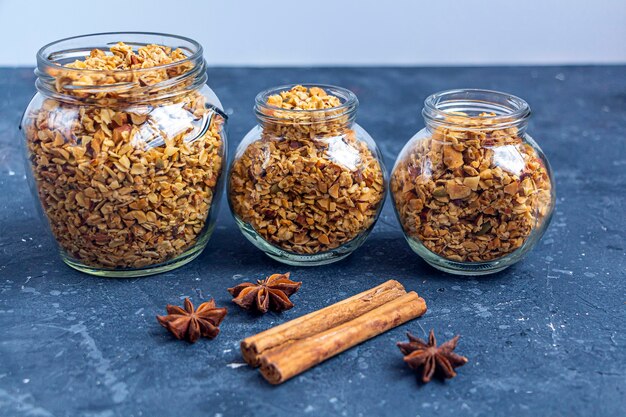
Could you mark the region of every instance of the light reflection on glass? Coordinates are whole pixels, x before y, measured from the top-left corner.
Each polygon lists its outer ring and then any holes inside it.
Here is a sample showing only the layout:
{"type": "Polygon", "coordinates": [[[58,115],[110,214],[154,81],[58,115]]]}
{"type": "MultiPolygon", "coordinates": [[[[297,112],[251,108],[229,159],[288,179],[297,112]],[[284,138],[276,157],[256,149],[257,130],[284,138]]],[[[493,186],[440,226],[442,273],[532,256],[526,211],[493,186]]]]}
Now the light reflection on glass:
{"type": "Polygon", "coordinates": [[[327,154],[332,161],[345,167],[352,171],[356,171],[360,161],[359,151],[353,146],[347,143],[344,139],[344,135],[321,139],[328,144],[327,154]]]}
{"type": "Polygon", "coordinates": [[[525,166],[525,161],[523,156],[516,145],[505,145],[503,146],[493,147],[492,150],[494,152],[493,161],[494,165],[514,175],[519,176],[522,174],[525,166]]]}

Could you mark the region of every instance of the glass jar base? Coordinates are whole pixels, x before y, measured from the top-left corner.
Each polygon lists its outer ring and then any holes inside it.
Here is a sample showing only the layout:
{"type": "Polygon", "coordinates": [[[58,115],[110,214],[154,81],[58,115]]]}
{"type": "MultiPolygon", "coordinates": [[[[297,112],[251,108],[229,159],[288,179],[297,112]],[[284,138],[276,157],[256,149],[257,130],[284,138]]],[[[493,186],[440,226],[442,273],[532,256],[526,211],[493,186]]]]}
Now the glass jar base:
{"type": "Polygon", "coordinates": [[[91,267],[75,261],[71,259],[61,252],[61,257],[66,264],[72,268],[81,272],[96,276],[108,278],[134,278],[158,274],[170,271],[180,267],[192,261],[202,253],[206,245],[206,241],[204,245],[197,245],[177,257],[165,262],[155,265],[150,265],[145,267],[134,269],[108,269],[91,267]]]}
{"type": "Polygon", "coordinates": [[[238,216],[234,216],[236,222],[245,237],[258,248],[271,258],[277,261],[288,265],[297,266],[317,266],[330,264],[344,259],[347,257],[364,242],[370,229],[366,232],[343,245],[337,248],[322,253],[314,254],[299,254],[283,250],[270,244],[257,233],[252,226],[242,221],[238,216]]]}
{"type": "Polygon", "coordinates": [[[420,243],[408,238],[406,239],[412,250],[431,266],[441,271],[455,275],[472,276],[478,276],[492,274],[502,271],[517,262],[523,255],[523,253],[519,254],[515,252],[505,257],[491,261],[479,262],[458,262],[446,259],[430,251],[420,243]]]}
{"type": "Polygon", "coordinates": [[[430,260],[423,258],[429,265],[443,272],[455,275],[464,276],[480,276],[492,274],[500,272],[512,265],[503,265],[487,266],[486,263],[480,263],[479,269],[473,269],[477,267],[465,265],[459,267],[456,265],[452,265],[448,266],[447,264],[459,264],[452,262],[445,262],[441,263],[431,262],[430,260]]]}
{"type": "Polygon", "coordinates": [[[283,255],[279,255],[269,252],[265,252],[266,255],[275,260],[282,263],[293,266],[318,266],[330,264],[344,259],[351,254],[350,252],[333,254],[334,253],[327,253],[320,255],[295,255],[291,253],[286,253],[283,255]]]}

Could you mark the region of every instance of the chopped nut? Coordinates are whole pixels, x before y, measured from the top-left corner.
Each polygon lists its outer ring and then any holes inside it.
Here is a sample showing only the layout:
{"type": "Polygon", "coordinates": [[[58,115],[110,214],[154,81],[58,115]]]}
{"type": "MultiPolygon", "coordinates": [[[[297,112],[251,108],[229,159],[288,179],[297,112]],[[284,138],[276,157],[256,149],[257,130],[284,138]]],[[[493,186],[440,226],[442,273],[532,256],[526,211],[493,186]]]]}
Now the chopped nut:
{"type": "Polygon", "coordinates": [[[508,194],[513,195],[517,194],[518,188],[519,188],[518,185],[519,185],[517,181],[514,181],[504,187],[504,192],[508,194]]]}
{"type": "Polygon", "coordinates": [[[476,191],[478,188],[480,177],[478,176],[475,176],[471,177],[465,177],[463,180],[464,185],[468,187],[473,191],[476,191]]]}
{"type": "Polygon", "coordinates": [[[468,187],[464,185],[458,184],[453,181],[449,181],[446,185],[446,190],[448,194],[451,199],[463,199],[471,195],[472,190],[468,187]]]}
{"type": "Polygon", "coordinates": [[[329,245],[330,243],[330,241],[327,235],[323,234],[318,237],[318,241],[324,245],[329,245]]]}
{"type": "Polygon", "coordinates": [[[463,164],[463,154],[455,149],[449,145],[443,145],[443,161],[446,166],[450,169],[455,169],[461,167],[463,164]]]}
{"type": "Polygon", "coordinates": [[[446,191],[445,187],[441,186],[439,186],[433,190],[432,195],[435,197],[447,197],[448,195],[447,191],[446,191]]]}

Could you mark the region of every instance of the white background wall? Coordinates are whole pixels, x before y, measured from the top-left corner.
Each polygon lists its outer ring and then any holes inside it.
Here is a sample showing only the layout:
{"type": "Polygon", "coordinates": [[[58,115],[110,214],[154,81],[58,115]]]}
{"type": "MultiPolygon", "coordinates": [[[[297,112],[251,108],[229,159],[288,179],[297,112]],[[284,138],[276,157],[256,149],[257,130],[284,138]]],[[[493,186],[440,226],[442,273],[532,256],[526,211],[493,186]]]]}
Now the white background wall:
{"type": "Polygon", "coordinates": [[[36,52],[40,46],[53,40],[74,35],[107,31],[155,31],[185,35],[202,42],[209,65],[246,65],[250,66],[295,65],[473,65],[496,64],[615,63],[626,63],[626,0],[353,0],[212,0],[184,1],[140,0],[72,1],[0,0],[0,66],[34,65],[36,52]]]}

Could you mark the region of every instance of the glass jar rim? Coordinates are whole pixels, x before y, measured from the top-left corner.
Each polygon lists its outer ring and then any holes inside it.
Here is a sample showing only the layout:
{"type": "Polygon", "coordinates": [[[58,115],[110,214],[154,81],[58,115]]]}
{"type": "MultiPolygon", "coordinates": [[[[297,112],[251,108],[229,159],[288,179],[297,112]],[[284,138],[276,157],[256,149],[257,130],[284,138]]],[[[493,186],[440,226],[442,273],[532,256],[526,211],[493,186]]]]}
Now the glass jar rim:
{"type": "Polygon", "coordinates": [[[521,124],[527,121],[531,113],[530,107],[526,101],[512,94],[493,90],[481,89],[453,89],[438,92],[426,97],[422,114],[427,123],[441,125],[462,125],[467,127],[467,121],[474,118],[481,113],[490,113],[480,117],[489,122],[488,127],[493,128],[504,128],[521,124]],[[450,116],[454,116],[454,121],[450,121],[450,116]]]}
{"type": "Polygon", "coordinates": [[[257,94],[254,107],[255,113],[260,119],[278,121],[292,118],[290,116],[303,116],[310,115],[314,117],[319,116],[321,121],[326,121],[338,118],[355,112],[359,104],[358,98],[352,91],[342,87],[332,85],[315,83],[299,83],[297,84],[288,84],[274,87],[264,90],[257,94]],[[302,86],[308,89],[315,87],[321,88],[329,94],[339,98],[342,103],[338,106],[321,109],[286,109],[281,107],[268,104],[268,97],[290,90],[297,86],[302,86]]]}
{"type": "Polygon", "coordinates": [[[203,56],[203,47],[196,41],[182,36],[152,32],[107,32],[75,36],[55,41],[44,46],[37,52],[36,87],[41,94],[70,103],[80,103],[107,104],[121,102],[140,102],[152,100],[172,98],[193,89],[201,88],[207,80],[206,65],[203,56]],[[123,69],[87,69],[66,67],[65,65],[79,59],[85,59],[93,49],[107,50],[121,40],[134,49],[151,44],[159,45],[174,49],[181,49],[186,56],[181,60],[165,64],[145,68],[123,69]],[[173,76],[154,83],[142,84],[142,78],[155,73],[175,71],[177,68],[188,68],[173,76]],[[109,76],[111,80],[103,83],[82,81],[101,80],[109,76]],[[81,80],[75,84],[70,80],[81,80]]]}
{"type": "Polygon", "coordinates": [[[69,73],[76,72],[76,73],[85,72],[105,73],[109,72],[117,74],[135,73],[140,73],[166,69],[190,62],[193,62],[203,58],[203,48],[197,41],[183,36],[156,32],[137,32],[129,31],[127,32],[105,32],[74,36],[61,39],[48,43],[39,49],[36,55],[38,67],[40,71],[46,67],[58,68],[60,65],[57,60],[50,58],[56,55],[69,52],[72,53],[71,57],[86,57],[91,50],[107,46],[111,46],[121,41],[128,45],[135,46],[143,46],[153,43],[161,45],[164,43],[152,42],[138,42],[132,39],[132,37],[141,37],[166,39],[176,40],[188,43],[187,47],[164,45],[173,48],[180,48],[192,53],[184,59],[169,63],[146,68],[131,69],[123,70],[114,69],[110,70],[73,68],[63,67],[63,70],[69,73]],[[118,37],[116,42],[108,42],[103,45],[95,45],[86,43],[83,47],[71,46],[71,45],[92,39],[97,39],[97,37],[118,37]],[[63,48],[66,44],[69,48],[63,48]],[[123,38],[129,38],[125,41],[123,38]]]}

